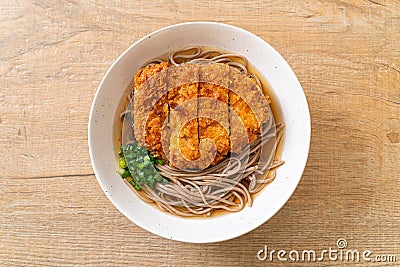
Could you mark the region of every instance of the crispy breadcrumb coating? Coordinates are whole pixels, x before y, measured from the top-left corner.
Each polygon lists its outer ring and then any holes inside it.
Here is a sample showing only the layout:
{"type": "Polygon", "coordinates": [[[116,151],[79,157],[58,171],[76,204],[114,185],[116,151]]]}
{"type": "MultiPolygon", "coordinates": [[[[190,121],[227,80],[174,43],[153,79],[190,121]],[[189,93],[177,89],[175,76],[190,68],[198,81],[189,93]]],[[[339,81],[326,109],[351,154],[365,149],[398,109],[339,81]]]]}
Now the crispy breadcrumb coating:
{"type": "Polygon", "coordinates": [[[243,78],[243,74],[238,71],[233,71],[225,64],[216,64],[205,71],[197,64],[187,64],[187,69],[178,69],[168,68],[168,62],[164,62],[139,69],[134,78],[134,102],[135,136],[140,145],[145,145],[147,150],[157,157],[169,160],[170,165],[178,168],[193,169],[205,168],[210,162],[212,166],[226,158],[231,153],[239,153],[245,145],[254,141],[260,136],[261,132],[260,126],[268,121],[270,117],[268,108],[264,107],[260,97],[265,97],[269,103],[269,97],[259,93],[262,89],[255,85],[251,78],[243,78]],[[151,91],[152,87],[167,92],[158,100],[151,91]],[[198,78],[200,82],[188,83],[188,79],[196,82],[198,78]],[[150,77],[158,77],[155,81],[150,77]],[[214,154],[210,152],[215,148],[214,154]],[[155,103],[152,108],[151,103],[155,103]]]}
{"type": "Polygon", "coordinates": [[[154,99],[153,95],[149,95],[144,92],[140,92],[140,90],[150,91],[148,87],[153,86],[146,83],[153,75],[160,74],[160,85],[164,86],[166,76],[166,71],[168,67],[168,62],[163,62],[159,64],[149,65],[144,68],[142,68],[134,75],[134,104],[135,132],[135,136],[138,142],[141,146],[145,146],[147,150],[151,152],[154,156],[159,157],[165,160],[167,159],[162,146],[162,131],[164,122],[168,117],[168,105],[167,96],[163,95],[160,99],[154,99]],[[148,103],[153,101],[157,101],[153,107],[148,103]],[[163,70],[165,73],[161,73],[163,70]]]}

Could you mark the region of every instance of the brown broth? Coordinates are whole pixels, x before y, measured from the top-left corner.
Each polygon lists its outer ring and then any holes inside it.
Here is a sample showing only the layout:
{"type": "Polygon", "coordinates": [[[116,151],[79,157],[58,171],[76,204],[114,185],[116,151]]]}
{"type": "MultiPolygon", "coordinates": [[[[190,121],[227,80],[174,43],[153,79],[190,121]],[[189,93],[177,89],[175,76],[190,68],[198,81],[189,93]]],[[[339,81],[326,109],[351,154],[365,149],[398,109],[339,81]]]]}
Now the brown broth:
{"type": "MultiPolygon", "coordinates": [[[[120,114],[125,110],[128,105],[128,96],[133,89],[133,78],[127,87],[121,99],[120,104],[115,115],[114,134],[114,148],[116,160],[117,162],[119,158],[118,154],[120,149],[122,137],[121,135],[122,127],[122,121],[120,118],[120,114]]],[[[273,91],[270,85],[262,74],[249,62],[247,67],[250,72],[256,75],[259,79],[262,85],[263,93],[269,96],[271,100],[270,107],[274,117],[275,123],[283,122],[283,118],[281,108],[273,91]]],[[[284,138],[283,137],[281,141],[276,148],[274,158],[281,158],[284,138]]],[[[213,212],[211,217],[223,215],[230,213],[232,213],[224,210],[218,210],[213,212]]],[[[164,60],[168,61],[168,54],[165,54],[157,57],[155,57],[164,60]]],[[[217,50],[228,53],[228,52],[221,49],[217,49],[208,47],[201,47],[201,49],[210,49],[217,50]]],[[[256,201],[256,196],[264,190],[263,188],[261,191],[253,195],[252,193],[253,201],[256,201]]],[[[205,216],[196,216],[194,217],[187,217],[190,218],[202,218],[205,216]]],[[[151,204],[157,209],[158,209],[157,204],[151,204]]],[[[267,172],[264,177],[269,173],[267,172]]],[[[269,184],[265,185],[266,188],[269,184]]],[[[132,77],[135,75],[132,73],[132,77]]]]}

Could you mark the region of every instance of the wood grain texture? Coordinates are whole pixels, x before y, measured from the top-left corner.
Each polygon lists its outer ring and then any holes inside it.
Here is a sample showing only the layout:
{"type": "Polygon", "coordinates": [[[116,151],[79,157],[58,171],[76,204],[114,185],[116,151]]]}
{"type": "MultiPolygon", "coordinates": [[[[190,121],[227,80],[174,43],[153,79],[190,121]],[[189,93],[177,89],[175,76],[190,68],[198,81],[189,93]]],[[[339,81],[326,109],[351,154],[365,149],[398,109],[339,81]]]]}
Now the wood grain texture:
{"type": "MultiPolygon", "coordinates": [[[[339,237],[346,238],[351,249],[370,249],[375,254],[397,254],[397,263],[374,263],[373,266],[398,266],[400,261],[400,2],[385,0],[344,1],[334,0],[286,1],[211,1],[207,3],[196,1],[160,1],[152,2],[118,1],[38,0],[34,1],[1,0],[0,8],[0,138],[0,266],[268,266],[350,266],[344,262],[288,263],[280,262],[259,262],[255,254],[266,245],[272,249],[299,250],[332,248],[339,237]],[[131,44],[146,34],[165,26],[181,22],[208,20],[228,23],[252,31],[274,46],[292,66],[302,85],[309,103],[312,121],[312,139],[309,160],[300,184],[289,202],[269,221],[257,229],[241,237],[221,243],[200,245],[175,242],[155,236],[134,225],[116,210],[101,191],[91,168],[87,144],[87,125],[90,106],[100,80],[115,58],[131,44]]],[[[366,266],[360,262],[355,266],[366,266]]]]}

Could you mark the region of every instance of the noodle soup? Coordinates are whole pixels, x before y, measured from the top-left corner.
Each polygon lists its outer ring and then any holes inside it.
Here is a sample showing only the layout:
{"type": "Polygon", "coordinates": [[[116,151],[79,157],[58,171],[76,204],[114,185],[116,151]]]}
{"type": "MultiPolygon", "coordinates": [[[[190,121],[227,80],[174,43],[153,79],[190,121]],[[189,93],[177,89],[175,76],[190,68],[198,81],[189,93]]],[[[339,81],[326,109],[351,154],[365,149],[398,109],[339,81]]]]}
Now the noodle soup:
{"type": "MultiPolygon", "coordinates": [[[[229,87],[230,80],[223,86],[211,86],[204,82],[197,81],[189,86],[182,86],[176,90],[168,93],[155,114],[167,121],[167,125],[171,126],[170,115],[177,106],[189,101],[205,96],[226,104],[226,113],[223,106],[212,119],[208,118],[198,117],[189,124],[183,125],[183,129],[190,133],[190,136],[178,140],[177,150],[183,150],[198,140],[197,145],[183,156],[184,160],[193,157],[194,161],[198,160],[200,140],[207,138],[212,140],[217,145],[214,157],[205,168],[197,169],[201,164],[192,164],[191,168],[182,170],[178,159],[174,161],[173,147],[169,144],[169,154],[156,149],[161,142],[161,138],[146,139],[138,146],[148,149],[149,162],[153,165],[157,175],[151,173],[152,180],[145,177],[141,180],[133,172],[137,170],[136,163],[129,163],[126,152],[123,148],[119,155],[120,174],[129,187],[144,201],[155,204],[160,210],[177,215],[188,217],[209,216],[226,212],[236,212],[242,209],[247,205],[251,207],[254,196],[275,179],[277,168],[284,163],[280,158],[280,149],[284,126],[281,120],[281,113],[278,105],[266,81],[247,61],[244,57],[227,52],[210,48],[198,47],[192,47],[164,55],[146,64],[136,73],[135,78],[128,87],[120,106],[117,122],[114,126],[116,152],[123,142],[122,137],[124,115],[136,113],[132,105],[137,95],[133,91],[143,90],[137,84],[142,77],[145,84],[154,74],[154,69],[161,69],[160,64],[167,62],[166,71],[170,70],[174,66],[180,66],[186,64],[205,64],[210,62],[218,64],[217,69],[227,68],[220,65],[226,65],[233,69],[229,73],[237,73],[236,83],[247,79],[252,81],[254,85],[251,90],[259,89],[270,104],[269,118],[265,120],[263,125],[257,125],[253,124],[256,114],[251,114],[252,101],[245,102],[242,97],[235,94],[229,87]],[[234,113],[239,113],[238,118],[243,121],[247,133],[249,154],[247,163],[252,163],[243,167],[231,160],[239,158],[246,145],[240,146],[235,151],[233,145],[226,149],[233,142],[229,138],[241,138],[241,136],[232,134],[231,128],[235,120],[234,113]],[[259,159],[264,151],[259,148],[265,143],[262,127],[268,125],[266,132],[271,128],[275,139],[273,146],[269,150],[272,155],[263,155],[271,158],[263,165],[259,163],[259,159]],[[242,175],[237,179],[235,169],[240,169],[242,175]],[[166,104],[168,109],[162,109],[162,104],[166,104]],[[223,127],[224,122],[230,126],[223,127]]],[[[155,130],[160,135],[163,123],[159,121],[155,130]]],[[[198,115],[202,111],[203,105],[196,105],[198,115]]]]}

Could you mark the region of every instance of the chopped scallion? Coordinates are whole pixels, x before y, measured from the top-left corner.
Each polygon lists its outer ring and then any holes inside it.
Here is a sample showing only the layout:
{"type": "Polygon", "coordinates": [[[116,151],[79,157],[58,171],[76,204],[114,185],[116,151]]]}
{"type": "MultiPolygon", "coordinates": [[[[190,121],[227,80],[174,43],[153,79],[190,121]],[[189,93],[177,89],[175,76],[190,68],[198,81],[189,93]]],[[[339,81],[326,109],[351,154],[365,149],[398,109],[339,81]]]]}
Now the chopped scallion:
{"type": "Polygon", "coordinates": [[[127,167],[127,165],[125,159],[126,158],[120,158],[119,163],[119,167],[123,169],[127,167]]]}
{"type": "Polygon", "coordinates": [[[124,177],[124,179],[128,177],[129,175],[130,177],[130,172],[128,170],[124,170],[126,171],[122,174],[121,175],[123,179],[124,177]]]}

